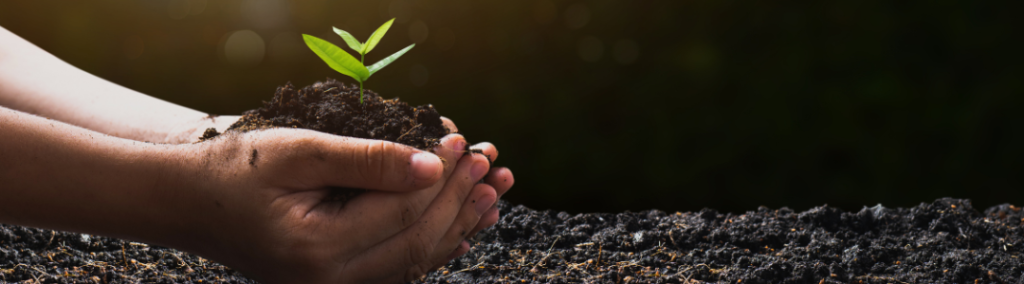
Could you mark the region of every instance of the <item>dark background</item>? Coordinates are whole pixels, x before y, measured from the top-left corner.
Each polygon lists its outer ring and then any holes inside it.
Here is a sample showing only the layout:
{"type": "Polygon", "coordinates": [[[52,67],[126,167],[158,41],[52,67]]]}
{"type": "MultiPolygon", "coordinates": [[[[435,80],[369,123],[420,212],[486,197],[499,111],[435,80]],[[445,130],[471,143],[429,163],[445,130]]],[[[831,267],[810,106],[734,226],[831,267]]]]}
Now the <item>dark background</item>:
{"type": "Polygon", "coordinates": [[[363,40],[386,19],[397,17],[395,25],[366,61],[371,63],[415,41],[419,46],[366,82],[369,89],[416,104],[433,103],[442,114],[455,120],[469,140],[494,142],[502,153],[497,165],[513,168],[517,183],[506,199],[536,208],[576,212],[657,209],[690,211],[706,207],[741,213],[761,205],[804,209],[825,203],[855,211],[866,205],[911,206],[946,196],[972,199],[977,208],[1006,202],[1024,204],[1024,117],[1021,113],[1024,78],[1020,24],[1021,1],[790,1],[590,0],[391,0],[369,1],[284,0],[206,0],[0,1],[0,25],[83,69],[114,82],[172,102],[216,114],[238,114],[270,98],[277,86],[289,81],[301,86],[329,77],[355,83],[330,69],[302,44],[300,33],[312,34],[342,44],[330,26],[342,27],[363,40]]]}

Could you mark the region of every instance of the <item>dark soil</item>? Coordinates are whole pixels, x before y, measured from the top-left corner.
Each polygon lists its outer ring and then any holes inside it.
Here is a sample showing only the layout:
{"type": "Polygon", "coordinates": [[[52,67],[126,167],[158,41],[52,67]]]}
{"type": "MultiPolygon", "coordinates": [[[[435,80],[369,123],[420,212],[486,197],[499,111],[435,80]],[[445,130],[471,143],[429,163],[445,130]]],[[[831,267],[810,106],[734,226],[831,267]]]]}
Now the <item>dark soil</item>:
{"type": "MultiPolygon", "coordinates": [[[[359,88],[354,85],[346,85],[333,79],[329,79],[297,90],[289,83],[278,88],[273,98],[260,108],[244,112],[242,118],[226,131],[247,131],[275,127],[303,128],[338,135],[390,141],[412,146],[424,150],[429,150],[439,142],[449,131],[442,123],[439,113],[430,105],[412,107],[398,99],[383,99],[373,91],[364,90],[364,103],[359,102],[359,88]]],[[[205,140],[218,136],[217,130],[208,130],[201,139],[205,140]]]]}
{"type": "MultiPolygon", "coordinates": [[[[365,89],[361,103],[359,87],[355,85],[346,85],[330,78],[323,82],[318,82],[297,90],[291,83],[278,87],[272,99],[264,102],[262,107],[244,112],[241,118],[227,129],[226,132],[237,131],[242,132],[277,127],[304,128],[337,135],[391,141],[430,151],[449,131],[443,124],[440,114],[430,105],[413,107],[397,99],[384,99],[372,91],[365,89]]],[[[362,193],[366,189],[336,187],[324,200],[343,204],[362,193]]],[[[220,135],[214,128],[208,128],[199,139],[199,142],[215,138],[220,135]]],[[[259,151],[253,150],[250,160],[250,165],[255,166],[259,151]]]]}
{"type": "MultiPolygon", "coordinates": [[[[858,212],[844,212],[834,207],[822,206],[798,213],[788,209],[761,208],[741,214],[722,214],[708,208],[699,212],[667,213],[655,210],[641,212],[578,214],[535,210],[499,202],[502,217],[497,226],[479,233],[470,252],[418,282],[427,283],[785,283],[1017,283],[1022,280],[1021,246],[1024,239],[1024,214],[1018,206],[1000,205],[978,213],[967,200],[942,199],[910,208],[865,207],[858,212]]],[[[171,249],[94,236],[87,239],[80,234],[0,225],[0,282],[40,281],[48,283],[163,283],[252,282],[228,268],[193,255],[171,249]]]]}

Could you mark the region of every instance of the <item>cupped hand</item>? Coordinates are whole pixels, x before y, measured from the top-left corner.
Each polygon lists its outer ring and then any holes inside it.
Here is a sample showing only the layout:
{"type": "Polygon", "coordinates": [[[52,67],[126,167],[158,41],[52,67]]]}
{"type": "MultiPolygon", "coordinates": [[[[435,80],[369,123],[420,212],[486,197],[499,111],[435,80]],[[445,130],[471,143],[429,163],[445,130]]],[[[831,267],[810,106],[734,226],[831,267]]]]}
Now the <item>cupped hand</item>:
{"type": "Polygon", "coordinates": [[[448,261],[453,254],[469,246],[464,240],[481,226],[481,217],[492,211],[498,194],[493,186],[479,182],[489,171],[489,163],[483,155],[465,155],[466,141],[457,133],[446,136],[433,154],[395,143],[338,136],[300,129],[270,129],[245,133],[228,133],[206,142],[193,144],[181,159],[187,168],[197,169],[179,190],[168,194],[168,201],[182,204],[181,220],[186,228],[194,228],[195,233],[177,245],[204,255],[234,268],[255,279],[269,283],[393,283],[413,280],[448,261]],[[333,189],[343,187],[369,190],[343,203],[328,198],[333,189]]]}

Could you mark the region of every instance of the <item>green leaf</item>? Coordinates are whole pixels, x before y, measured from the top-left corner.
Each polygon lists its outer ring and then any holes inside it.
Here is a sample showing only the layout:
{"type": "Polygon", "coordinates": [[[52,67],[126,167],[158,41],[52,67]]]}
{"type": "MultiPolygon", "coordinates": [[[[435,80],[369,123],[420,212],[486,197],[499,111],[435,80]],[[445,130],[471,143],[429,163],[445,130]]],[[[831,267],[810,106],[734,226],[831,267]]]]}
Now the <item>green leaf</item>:
{"type": "Polygon", "coordinates": [[[347,44],[349,48],[350,48],[357,52],[361,52],[363,48],[363,44],[358,41],[354,36],[347,32],[343,30],[339,29],[335,27],[332,27],[335,33],[342,37],[347,44]]]}
{"type": "Polygon", "coordinates": [[[372,75],[381,69],[385,67],[413,48],[416,44],[411,44],[411,45],[373,64],[367,68],[369,70],[369,74],[372,75]]]}
{"type": "Polygon", "coordinates": [[[388,21],[381,26],[374,32],[363,46],[363,51],[362,49],[361,54],[367,54],[377,45],[388,30],[392,24],[395,19],[393,18],[388,21]]]}
{"type": "Polygon", "coordinates": [[[308,47],[315,53],[333,69],[360,82],[365,81],[370,75],[368,70],[360,61],[337,46],[326,41],[310,35],[303,34],[303,38],[308,47]]]}

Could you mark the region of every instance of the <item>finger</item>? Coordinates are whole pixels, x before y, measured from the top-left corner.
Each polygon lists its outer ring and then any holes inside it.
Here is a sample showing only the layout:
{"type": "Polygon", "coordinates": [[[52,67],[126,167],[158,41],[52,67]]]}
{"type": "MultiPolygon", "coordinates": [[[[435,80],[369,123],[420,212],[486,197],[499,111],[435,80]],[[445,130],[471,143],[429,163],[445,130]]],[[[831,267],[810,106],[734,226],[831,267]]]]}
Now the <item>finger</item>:
{"type": "MultiPolygon", "coordinates": [[[[271,148],[267,159],[274,159],[273,155],[284,155],[286,163],[265,163],[286,182],[301,182],[300,187],[319,186],[332,186],[401,192],[406,192],[421,189],[434,184],[442,178],[443,164],[437,155],[408,146],[386,141],[337,136],[313,131],[278,131],[288,138],[275,137],[277,144],[265,146],[271,148]]],[[[254,147],[249,162],[253,167],[259,168],[259,150],[254,147]]]]}
{"type": "Polygon", "coordinates": [[[452,260],[465,254],[470,250],[470,244],[466,241],[462,241],[455,250],[448,255],[444,261],[438,262],[435,266],[430,269],[430,271],[435,271],[439,269],[444,266],[452,260]]]}
{"type": "Polygon", "coordinates": [[[492,163],[496,160],[498,156],[498,152],[495,146],[488,142],[481,142],[470,147],[470,149],[482,151],[483,154],[489,158],[492,163]]]}
{"type": "Polygon", "coordinates": [[[482,215],[477,225],[473,229],[468,236],[468,238],[472,238],[478,233],[482,230],[492,226],[498,222],[500,218],[500,214],[496,202],[489,210],[482,215]]]}
{"type": "Polygon", "coordinates": [[[466,241],[462,241],[459,245],[457,249],[447,256],[446,259],[433,269],[435,270],[443,266],[448,263],[452,260],[465,254],[470,250],[470,244],[466,241]]]}
{"type": "Polygon", "coordinates": [[[441,115],[441,119],[443,124],[449,131],[449,133],[458,133],[458,129],[455,125],[453,121],[446,117],[442,116],[441,115]]]}
{"type": "Polygon", "coordinates": [[[458,248],[459,244],[465,240],[470,234],[479,222],[481,217],[496,203],[497,197],[492,186],[485,184],[476,184],[469,198],[464,204],[455,221],[448,231],[438,244],[434,254],[433,261],[429,264],[432,266],[446,263],[449,255],[458,248]]]}
{"type": "MultiPolygon", "coordinates": [[[[488,170],[488,163],[482,155],[467,155],[460,159],[452,176],[446,181],[445,186],[416,223],[399,233],[367,250],[362,255],[348,262],[355,265],[354,269],[362,270],[385,269],[385,271],[406,271],[401,275],[396,275],[392,282],[409,281],[426,274],[433,265],[434,255],[439,243],[453,225],[471,191],[475,188],[476,183],[488,170]]],[[[450,247],[444,254],[452,252],[450,247]]]]}
{"type": "Polygon", "coordinates": [[[458,161],[463,156],[466,151],[468,143],[462,135],[458,134],[449,134],[441,138],[441,143],[434,147],[432,152],[433,152],[439,156],[445,164],[446,168],[445,177],[451,174],[450,170],[454,169],[454,162],[458,161]]]}
{"type": "Polygon", "coordinates": [[[485,183],[489,184],[494,187],[499,197],[503,196],[514,184],[515,180],[513,175],[510,169],[504,167],[500,167],[491,169],[489,173],[485,179],[485,183]]]}
{"type": "MultiPolygon", "coordinates": [[[[360,243],[362,248],[369,247],[395,235],[408,227],[421,217],[424,212],[446,185],[439,183],[429,188],[412,192],[401,193],[374,191],[369,191],[346,203],[339,214],[346,214],[350,216],[360,216],[359,222],[337,222],[337,232],[351,232],[351,240],[360,243]],[[372,226],[374,230],[364,230],[365,226],[372,226]]],[[[460,149],[464,149],[467,143],[461,135],[456,134],[445,136],[433,151],[443,158],[453,161],[462,155],[460,149]]],[[[457,166],[454,162],[446,163],[442,180],[447,180],[457,166]]]]}
{"type": "MultiPolygon", "coordinates": [[[[495,188],[498,199],[511,188],[514,183],[514,179],[510,170],[507,168],[501,167],[503,168],[495,168],[491,169],[484,182],[495,188]]],[[[489,211],[482,216],[478,224],[470,234],[471,237],[476,235],[480,231],[497,223],[500,216],[498,213],[497,202],[489,211]]]]}

